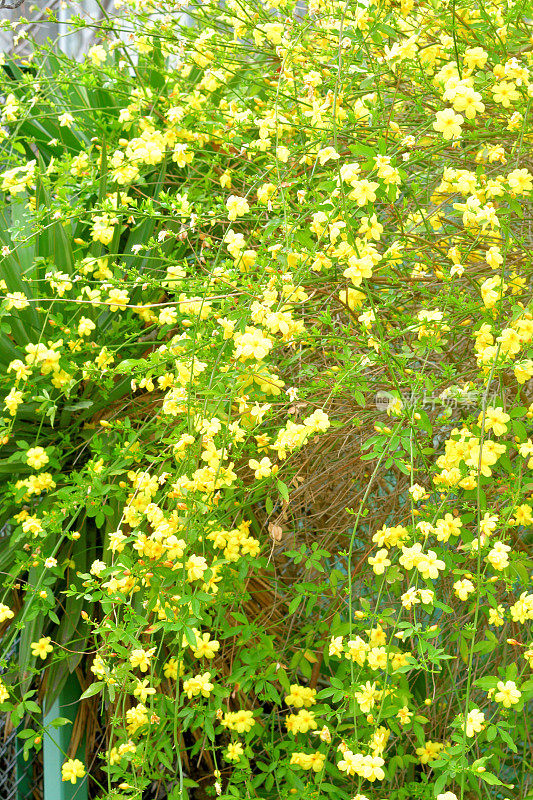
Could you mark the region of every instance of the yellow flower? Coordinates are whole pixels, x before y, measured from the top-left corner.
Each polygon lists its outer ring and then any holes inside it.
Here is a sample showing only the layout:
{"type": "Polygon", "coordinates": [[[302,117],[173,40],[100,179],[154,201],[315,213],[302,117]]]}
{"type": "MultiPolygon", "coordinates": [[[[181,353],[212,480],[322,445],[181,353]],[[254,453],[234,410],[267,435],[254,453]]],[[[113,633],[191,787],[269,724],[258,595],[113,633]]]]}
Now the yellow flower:
{"type": "Polygon", "coordinates": [[[504,260],[499,247],[493,246],[486,251],[485,259],[488,265],[493,269],[499,269],[504,260]]]}
{"type": "Polygon", "coordinates": [[[94,45],[88,50],[88,55],[93,65],[99,66],[106,61],[107,55],[105,50],[102,45],[94,45]]]}
{"type": "MultiPolygon", "coordinates": [[[[485,431],[493,430],[495,436],[504,435],[507,431],[507,427],[506,423],[510,421],[510,416],[504,412],[502,407],[487,407],[485,415],[485,431]]],[[[481,411],[478,418],[479,425],[481,425],[483,415],[481,411]]]]}
{"type": "Polygon", "coordinates": [[[210,659],[214,658],[215,654],[220,649],[220,643],[215,640],[210,640],[210,633],[198,634],[197,632],[196,639],[196,644],[193,648],[195,658],[200,658],[204,657],[210,659]]]}
{"type": "Polygon", "coordinates": [[[78,336],[88,336],[94,330],[96,326],[94,322],[87,318],[83,316],[79,319],[78,328],[78,336]]]}
{"type": "Polygon", "coordinates": [[[515,603],[509,609],[511,614],[512,620],[524,624],[526,620],[533,620],[533,593],[528,594],[527,592],[523,592],[515,603]]]}
{"type": "Polygon", "coordinates": [[[290,694],[285,697],[285,702],[287,705],[291,705],[297,708],[310,707],[316,703],[316,690],[310,688],[294,684],[290,686],[290,694]]]}
{"type": "Polygon", "coordinates": [[[485,65],[488,59],[488,54],[482,47],[475,47],[471,48],[466,48],[464,55],[464,62],[468,69],[473,69],[477,68],[482,69],[485,65]]]}
{"type": "Polygon", "coordinates": [[[478,709],[473,709],[468,713],[466,721],[466,733],[467,737],[473,737],[476,733],[481,732],[484,728],[485,714],[478,709]]]}
{"type": "Polygon", "coordinates": [[[385,762],[380,756],[376,755],[372,756],[368,755],[364,757],[362,778],[363,777],[373,783],[376,779],[382,781],[385,777],[385,773],[382,768],[385,762]]]}
{"type": "Polygon", "coordinates": [[[70,128],[74,122],[74,118],[69,112],[65,112],[59,116],[58,120],[61,127],[65,127],[70,128]]]}
{"type": "Polygon", "coordinates": [[[15,372],[15,376],[17,381],[21,380],[25,382],[31,374],[31,370],[24,362],[19,359],[15,359],[8,365],[7,372],[15,372]]]}
{"type": "Polygon", "coordinates": [[[403,706],[398,712],[396,716],[399,720],[402,726],[409,724],[414,713],[410,711],[407,706],[403,706]]]}
{"type": "Polygon", "coordinates": [[[70,759],[62,765],[62,781],[69,781],[73,784],[76,783],[78,778],[82,778],[85,774],[85,768],[82,762],[77,759],[70,759]]]}
{"type": "Polygon", "coordinates": [[[227,168],[222,174],[219,179],[220,184],[222,188],[231,188],[232,182],[231,175],[231,171],[227,168]]]}
{"type": "MultiPolygon", "coordinates": [[[[382,627],[378,624],[375,628],[365,630],[365,632],[369,638],[369,642],[370,646],[377,646],[386,645],[387,637],[382,627]]],[[[359,612],[355,612],[354,616],[358,619],[357,613],[359,612]]]]}
{"type": "Polygon", "coordinates": [[[506,568],[509,564],[509,559],[508,554],[511,550],[511,547],[501,542],[496,542],[488,554],[486,559],[496,570],[500,571],[506,568]]]}
{"type": "Polygon", "coordinates": [[[480,523],[480,528],[482,533],[488,536],[492,534],[496,528],[498,524],[499,519],[498,515],[492,515],[488,512],[485,512],[483,518],[480,523]]]}
{"type": "Polygon", "coordinates": [[[416,749],[416,753],[419,757],[419,759],[422,764],[426,764],[438,758],[439,754],[444,748],[444,744],[430,741],[426,741],[422,747],[416,749]]]}
{"type": "Polygon", "coordinates": [[[458,536],[460,533],[462,525],[461,519],[453,517],[451,513],[446,513],[444,517],[437,520],[434,530],[437,540],[443,542],[447,542],[451,535],[458,536]]]}
{"type": "Polygon", "coordinates": [[[461,125],[464,121],[463,115],[454,113],[453,109],[445,109],[436,113],[437,120],[433,123],[433,127],[437,132],[441,132],[445,140],[448,140],[460,137],[462,132],[461,125]]]}
{"type": "Polygon", "coordinates": [[[283,24],[279,23],[265,23],[263,27],[264,32],[269,42],[274,45],[280,45],[282,42],[282,37],[284,32],[284,28],[283,24]]]}
{"type": "Polygon", "coordinates": [[[368,714],[382,693],[376,689],[376,684],[368,681],[366,683],[359,692],[354,692],[354,696],[358,703],[362,713],[368,714]]]}
{"type": "Polygon", "coordinates": [[[187,572],[187,580],[190,582],[201,579],[207,569],[207,563],[205,557],[193,555],[187,561],[185,565],[187,572]]]}
{"type": "Polygon", "coordinates": [[[348,267],[343,272],[344,277],[349,278],[355,287],[359,287],[361,285],[363,278],[372,278],[373,262],[370,254],[361,258],[353,254],[348,260],[348,267]]]}
{"type": "Polygon", "coordinates": [[[0,602],[0,623],[4,623],[3,622],[14,617],[14,612],[6,605],[0,602]]]}
{"type": "Polygon", "coordinates": [[[255,459],[249,460],[249,467],[254,470],[254,475],[257,480],[263,477],[268,477],[272,472],[272,464],[271,460],[267,457],[263,457],[260,462],[255,459]]]}
{"type": "Polygon", "coordinates": [[[530,379],[533,375],[533,360],[528,359],[519,363],[515,364],[514,369],[514,373],[517,380],[519,384],[523,384],[530,379]]]}
{"type": "Polygon", "coordinates": [[[122,311],[126,309],[126,307],[130,300],[129,296],[126,290],[111,289],[108,296],[106,302],[110,307],[111,312],[115,312],[120,309],[122,311]]]}
{"type": "Polygon", "coordinates": [[[205,673],[197,675],[183,682],[183,688],[189,699],[195,696],[201,695],[204,697],[208,697],[214,686],[210,681],[211,675],[210,671],[205,673]]]}
{"type": "Polygon", "coordinates": [[[311,730],[316,730],[317,725],[314,712],[302,708],[297,714],[291,714],[287,719],[287,728],[294,733],[298,732],[302,733],[306,733],[311,730]]]}
{"type": "Polygon", "coordinates": [[[140,702],[136,707],[126,710],[126,720],[128,733],[132,734],[136,732],[139,728],[148,723],[149,720],[146,707],[140,702]]]}
{"type": "Polygon", "coordinates": [[[42,637],[36,642],[31,643],[32,656],[39,657],[44,660],[47,658],[48,653],[52,652],[53,648],[51,644],[51,637],[42,637]]]}
{"type": "Polygon", "coordinates": [[[164,669],[164,676],[169,679],[177,680],[178,676],[178,663],[175,658],[171,658],[164,666],[163,671],[164,669]]]}
{"type": "Polygon", "coordinates": [[[235,730],[240,734],[249,732],[253,727],[255,723],[253,712],[248,710],[241,710],[234,712],[226,712],[221,722],[222,726],[231,730],[235,730]]]}
{"type": "Polygon", "coordinates": [[[438,578],[439,570],[444,570],[446,565],[444,561],[438,559],[437,555],[434,551],[430,550],[425,554],[422,553],[418,559],[417,558],[416,568],[422,575],[423,579],[434,579],[438,578]]]}
{"type": "Polygon", "coordinates": [[[456,595],[460,600],[465,601],[468,599],[469,594],[473,593],[475,590],[474,584],[468,579],[462,579],[464,580],[456,581],[453,585],[453,587],[456,595]]]}
{"type": "Polygon", "coordinates": [[[138,680],[136,687],[133,692],[135,697],[139,699],[141,703],[145,703],[148,697],[156,692],[155,688],[148,686],[149,680],[145,678],[142,682],[138,680]]]}
{"type": "Polygon", "coordinates": [[[109,539],[109,548],[114,552],[122,552],[124,549],[124,543],[127,537],[125,535],[122,531],[118,530],[118,531],[111,533],[109,539]]]}
{"type": "Polygon", "coordinates": [[[239,762],[242,755],[244,755],[244,750],[242,745],[239,741],[235,743],[230,743],[228,746],[225,757],[227,761],[239,762]]]}
{"type": "Polygon", "coordinates": [[[34,516],[29,516],[22,520],[22,529],[24,533],[30,533],[36,535],[42,532],[43,528],[40,519],[33,515],[34,516]]]}
{"type": "Polygon", "coordinates": [[[320,165],[324,165],[330,160],[338,160],[340,157],[336,150],[333,147],[329,146],[328,147],[320,149],[317,154],[318,162],[319,160],[320,165]]]}
{"type": "Polygon", "coordinates": [[[500,349],[503,354],[508,354],[512,356],[516,355],[520,351],[521,345],[521,338],[517,331],[511,328],[505,328],[497,339],[496,341],[501,343],[500,345],[500,349]]]}
{"type": "Polygon", "coordinates": [[[192,162],[194,154],[187,149],[188,145],[185,143],[177,143],[174,148],[172,159],[177,165],[178,167],[183,168],[188,164],[192,162]]]}
{"type": "Polygon", "coordinates": [[[255,359],[257,362],[263,360],[270,351],[273,346],[273,342],[268,337],[264,336],[263,332],[257,328],[251,326],[247,326],[244,333],[234,334],[235,350],[235,358],[242,360],[255,359]]]}
{"type": "Polygon", "coordinates": [[[105,215],[98,215],[93,218],[93,224],[91,232],[91,236],[94,241],[98,241],[105,245],[109,245],[113,239],[114,229],[109,216],[104,214],[105,215]]]}
{"type": "Polygon", "coordinates": [[[380,575],[384,573],[386,568],[391,565],[391,561],[388,558],[388,550],[384,549],[379,549],[374,557],[369,557],[368,562],[372,567],[373,570],[376,575],[380,575]]]}
{"type": "Polygon", "coordinates": [[[7,293],[5,300],[5,304],[6,310],[10,310],[13,308],[19,309],[23,309],[29,306],[29,302],[24,294],[20,292],[7,293]]]}
{"type": "Polygon", "coordinates": [[[354,753],[350,750],[346,748],[343,753],[343,759],[338,762],[338,769],[343,772],[346,772],[348,776],[360,775],[363,767],[364,760],[364,756],[358,753],[354,753]]]}
{"type": "Polygon", "coordinates": [[[131,653],[129,659],[132,668],[138,668],[142,672],[147,672],[150,666],[150,660],[155,652],[155,648],[146,650],[142,649],[134,649],[131,653]]]}
{"type": "Polygon", "coordinates": [[[28,449],[26,453],[26,460],[29,466],[37,470],[45,466],[49,462],[49,458],[44,448],[38,446],[33,448],[28,449]]]}
{"type": "Polygon", "coordinates": [[[423,499],[427,499],[429,495],[424,487],[417,483],[410,486],[408,490],[412,497],[415,502],[423,499]]]}
{"type": "Polygon", "coordinates": [[[503,681],[499,681],[497,685],[498,692],[494,696],[494,700],[503,704],[504,708],[509,708],[513,705],[518,703],[522,693],[518,690],[514,681],[509,680],[504,683],[503,681]]]}
{"type": "Polygon", "coordinates": [[[504,623],[504,616],[505,610],[502,605],[498,605],[496,609],[491,608],[489,611],[488,620],[489,624],[497,626],[502,626],[504,623]]]}
{"type": "Polygon", "coordinates": [[[322,770],[325,760],[325,755],[319,752],[312,753],[310,754],[297,752],[292,754],[290,764],[295,765],[307,770],[313,770],[314,772],[318,772],[322,770]]]}
{"type": "Polygon", "coordinates": [[[277,187],[272,183],[268,182],[263,184],[258,188],[257,193],[257,201],[263,204],[267,204],[275,192],[277,187]]]}
{"type": "Polygon", "coordinates": [[[361,666],[365,663],[367,653],[370,647],[360,636],[356,636],[356,638],[347,642],[347,652],[344,657],[357,663],[361,666]]]}
{"type": "Polygon", "coordinates": [[[368,653],[367,658],[367,662],[369,667],[373,670],[382,669],[386,669],[388,656],[387,651],[384,647],[379,647],[375,648],[371,648],[368,653]]]}
{"type": "Polygon", "coordinates": [[[369,203],[375,202],[376,198],[375,190],[379,187],[379,183],[369,181],[365,179],[353,181],[351,184],[352,190],[348,196],[350,200],[356,201],[358,206],[362,207],[369,203]]]}
{"type": "Polygon", "coordinates": [[[343,636],[338,636],[336,637],[332,637],[330,642],[329,649],[329,656],[341,656],[343,652],[343,636]]]}
{"type": "Polygon", "coordinates": [[[348,306],[349,310],[355,311],[366,300],[366,296],[364,293],[352,288],[347,288],[340,291],[338,296],[341,303],[348,306]]]}
{"type": "Polygon", "coordinates": [[[516,90],[516,84],[513,82],[502,81],[490,89],[494,95],[494,102],[501,103],[504,108],[509,108],[512,101],[518,100],[520,98],[520,94],[516,90]]]}
{"type": "Polygon", "coordinates": [[[228,219],[232,221],[236,220],[238,216],[242,216],[247,213],[250,209],[249,205],[246,199],[242,197],[234,195],[230,195],[226,202],[226,207],[228,211],[228,219]]]}
{"type": "Polygon", "coordinates": [[[532,509],[531,505],[525,503],[520,505],[515,509],[514,516],[510,521],[510,524],[517,525],[530,526],[533,522],[533,518],[532,509]]]}
{"type": "Polygon", "coordinates": [[[482,97],[481,94],[470,87],[463,87],[458,91],[456,92],[452,102],[454,110],[458,112],[463,111],[468,119],[474,119],[477,112],[481,113],[485,110],[485,106],[481,101],[482,97]]]}
{"type": "Polygon", "coordinates": [[[525,168],[520,169],[515,169],[507,175],[507,181],[512,192],[518,195],[521,194],[529,194],[533,189],[533,175],[525,168]]]}

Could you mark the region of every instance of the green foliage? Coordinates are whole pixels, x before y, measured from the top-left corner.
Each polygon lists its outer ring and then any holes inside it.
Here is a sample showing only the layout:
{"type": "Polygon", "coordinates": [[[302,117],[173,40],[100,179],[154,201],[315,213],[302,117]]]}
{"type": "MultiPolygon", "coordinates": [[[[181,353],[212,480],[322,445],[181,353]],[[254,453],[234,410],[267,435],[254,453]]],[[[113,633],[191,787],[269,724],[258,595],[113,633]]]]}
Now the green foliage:
{"type": "Polygon", "coordinates": [[[532,790],[527,715],[533,698],[530,588],[532,507],[533,325],[529,223],[533,180],[528,164],[531,48],[526,5],[494,2],[311,2],[305,10],[291,2],[195,5],[187,26],[180,7],[125,4],[99,28],[99,41],[81,63],[38,47],[26,72],[11,58],[3,77],[0,261],[0,508],[1,634],[6,655],[18,639],[17,663],[2,661],[0,708],[21,730],[25,756],[42,746],[42,717],[74,670],[82,682],[83,712],[106,725],[106,748],[85,764],[65,754],[62,779],[75,782],[90,768],[93,797],[142,800],[156,785],[171,798],[328,796],[337,800],[471,799],[493,791],[521,800],[532,790]]]}

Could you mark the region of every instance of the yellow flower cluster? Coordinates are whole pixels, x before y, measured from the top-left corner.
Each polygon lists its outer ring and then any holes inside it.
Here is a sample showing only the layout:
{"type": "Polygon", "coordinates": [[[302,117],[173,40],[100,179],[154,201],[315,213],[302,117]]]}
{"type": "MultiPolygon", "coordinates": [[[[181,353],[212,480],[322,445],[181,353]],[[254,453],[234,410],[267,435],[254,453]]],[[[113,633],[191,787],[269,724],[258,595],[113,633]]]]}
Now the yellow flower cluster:
{"type": "Polygon", "coordinates": [[[312,688],[299,685],[300,684],[292,684],[290,687],[290,694],[285,697],[285,702],[287,705],[291,705],[297,708],[308,708],[316,703],[316,690],[312,688]]]}
{"type": "Polygon", "coordinates": [[[313,753],[295,752],[291,753],[290,765],[298,766],[305,770],[311,770],[317,773],[323,769],[326,758],[325,754],[317,751],[313,753]]]}
{"type": "Polygon", "coordinates": [[[338,763],[338,769],[350,776],[356,775],[369,781],[382,780],[386,777],[383,769],[384,761],[380,756],[374,755],[363,755],[359,753],[354,753],[346,748],[342,754],[343,758],[338,763]]]}

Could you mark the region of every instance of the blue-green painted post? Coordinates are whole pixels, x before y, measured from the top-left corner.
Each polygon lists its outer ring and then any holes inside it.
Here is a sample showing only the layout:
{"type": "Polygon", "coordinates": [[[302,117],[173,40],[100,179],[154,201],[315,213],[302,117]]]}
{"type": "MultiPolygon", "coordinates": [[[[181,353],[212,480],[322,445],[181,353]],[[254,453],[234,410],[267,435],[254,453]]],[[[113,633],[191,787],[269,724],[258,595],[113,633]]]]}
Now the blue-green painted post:
{"type": "MultiPolygon", "coordinates": [[[[44,721],[46,730],[43,742],[43,768],[44,800],[87,800],[87,773],[83,778],[79,778],[75,784],[68,782],[63,782],[61,776],[61,769],[66,759],[66,755],[72,732],[72,727],[78,710],[81,691],[77,679],[71,675],[58,697],[54,702],[45,716],[44,721]],[[72,724],[61,726],[57,728],[49,727],[57,717],[62,717],[70,720],[72,724]]],[[[75,757],[83,762],[86,769],[84,740],[82,742],[75,757]]]]}

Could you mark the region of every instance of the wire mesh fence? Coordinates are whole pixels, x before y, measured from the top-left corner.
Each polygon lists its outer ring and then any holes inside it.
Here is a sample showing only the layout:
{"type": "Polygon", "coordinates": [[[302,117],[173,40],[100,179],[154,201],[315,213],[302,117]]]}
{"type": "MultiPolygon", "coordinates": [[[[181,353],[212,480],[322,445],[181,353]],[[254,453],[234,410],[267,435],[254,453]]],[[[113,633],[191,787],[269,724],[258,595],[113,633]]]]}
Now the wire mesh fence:
{"type": "MultiPolygon", "coordinates": [[[[21,741],[18,737],[19,728],[11,725],[10,718],[5,714],[0,714],[0,800],[43,800],[43,763],[41,754],[31,755],[26,762],[23,757],[21,741]]],[[[16,658],[17,648],[17,641],[5,657],[8,663],[16,658]]],[[[0,674],[4,671],[0,668],[0,674]]]]}

